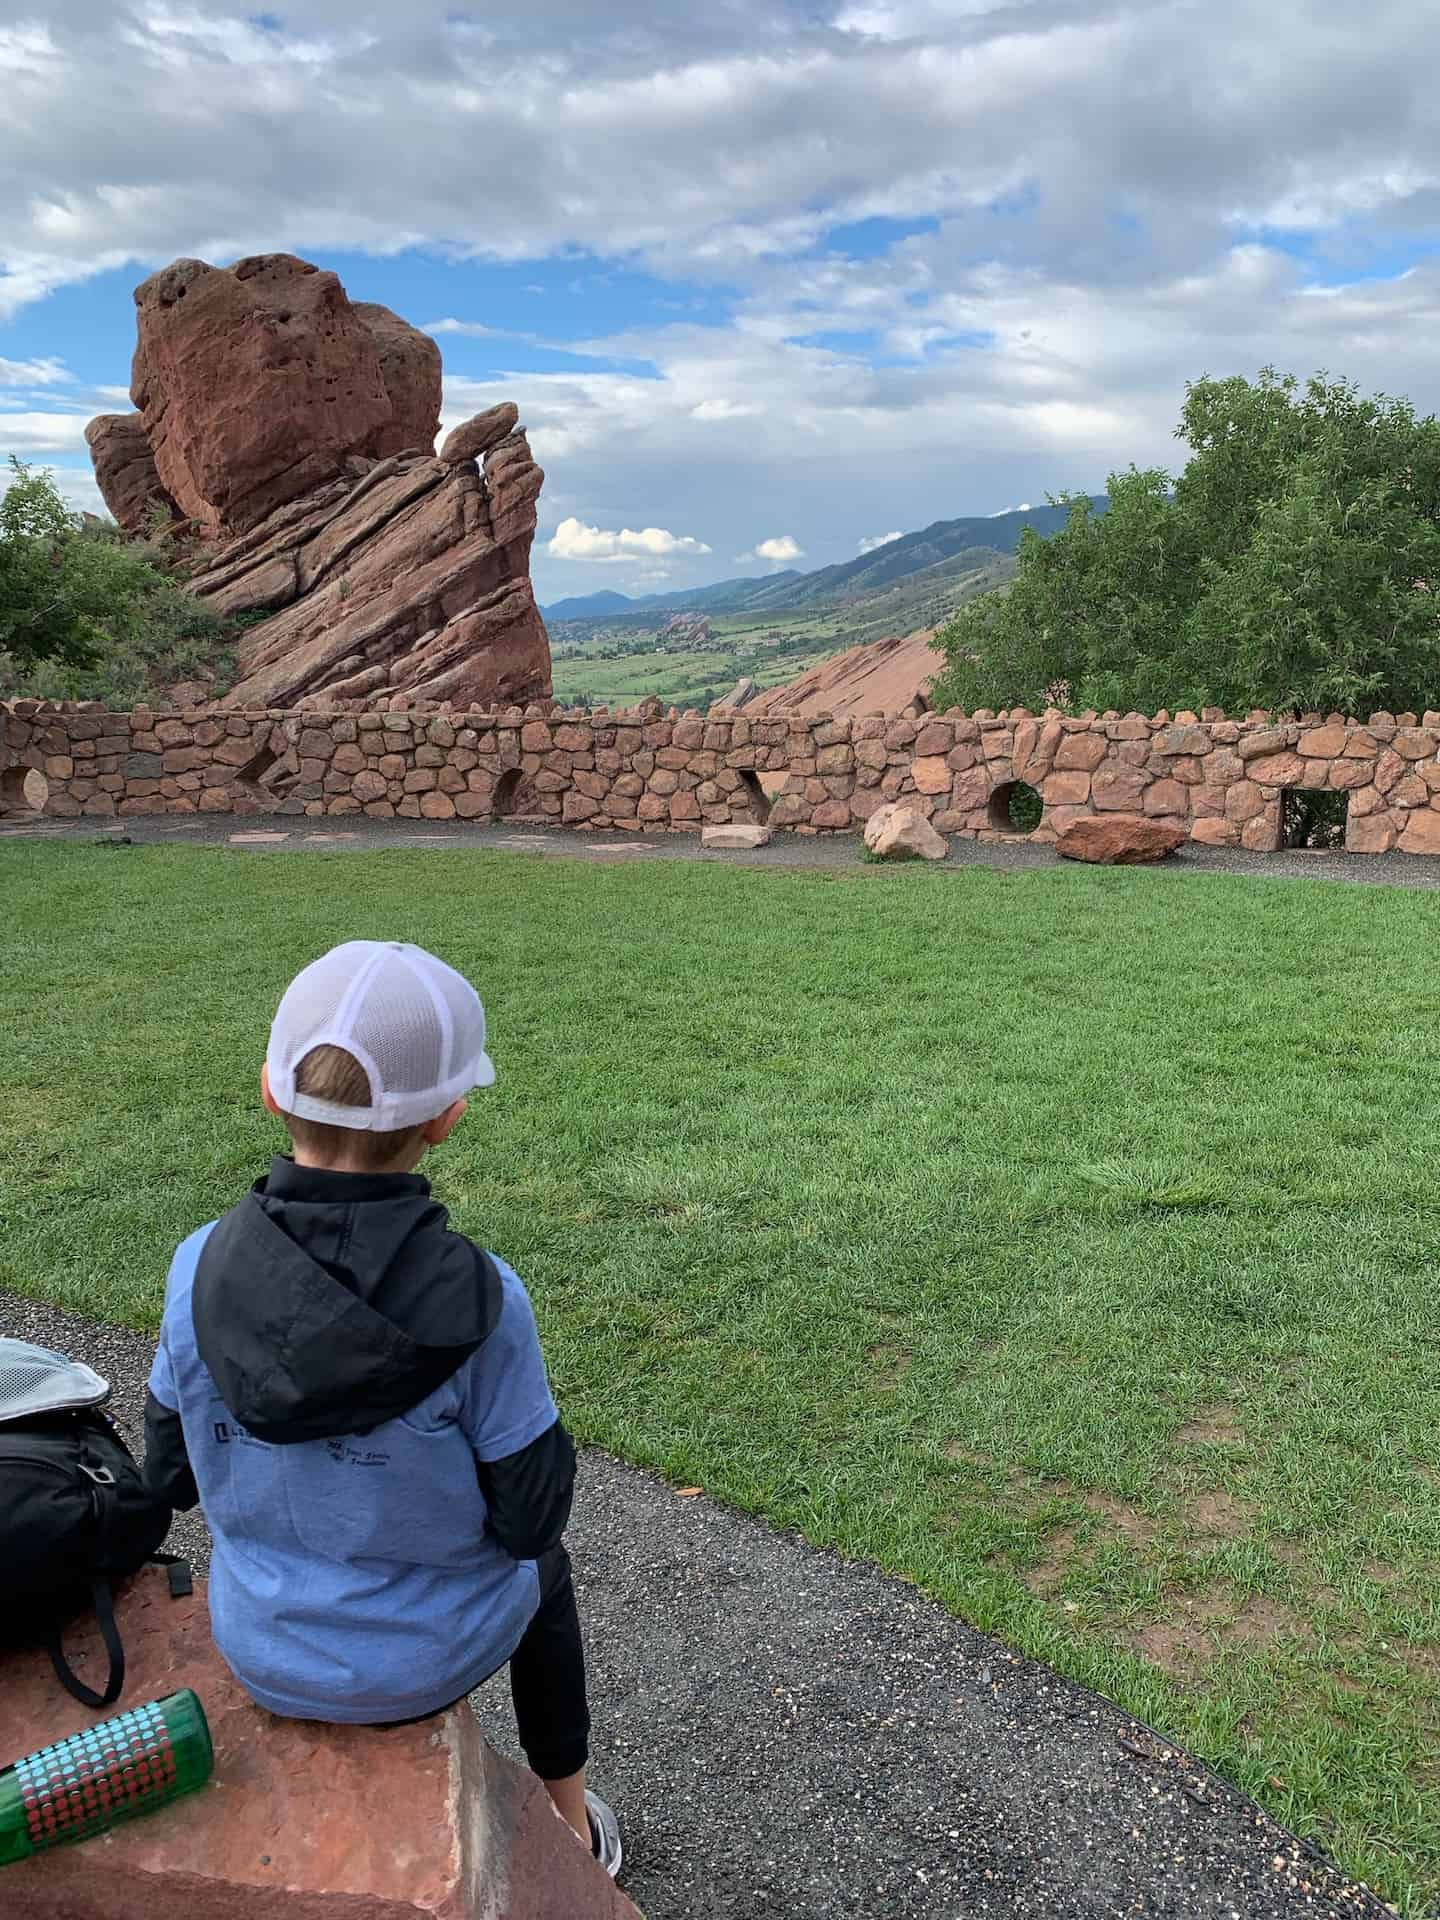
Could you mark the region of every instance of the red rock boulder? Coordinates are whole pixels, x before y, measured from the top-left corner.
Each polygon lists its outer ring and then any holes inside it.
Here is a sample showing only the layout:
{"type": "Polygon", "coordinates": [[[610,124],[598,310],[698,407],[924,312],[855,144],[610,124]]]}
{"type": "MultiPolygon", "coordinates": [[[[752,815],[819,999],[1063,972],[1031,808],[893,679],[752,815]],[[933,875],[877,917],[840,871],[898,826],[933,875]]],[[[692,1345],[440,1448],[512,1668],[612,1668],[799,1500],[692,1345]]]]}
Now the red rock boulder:
{"type": "Polygon", "coordinates": [[[1055,843],[1056,851],[1065,858],[1095,864],[1143,864],[1157,862],[1175,853],[1188,837],[1184,828],[1129,814],[1115,813],[1076,820],[1061,832],[1055,843]]]}
{"type": "Polygon", "coordinates": [[[85,437],[92,457],[97,484],[107,509],[124,530],[134,533],[146,532],[155,516],[173,521],[181,517],[175,503],[162,484],[141,416],[137,413],[98,416],[87,425],[85,437]]]}
{"type": "Polygon", "coordinates": [[[375,336],[355,312],[338,278],[288,254],[250,257],[223,271],[196,260],[179,260],[137,288],[138,344],[132,371],[132,400],[140,410],[161,482],[185,514],[204,528],[238,533],[256,525],[272,511],[346,472],[346,457],[373,443],[393,419],[375,336]]]}
{"type": "MultiPolygon", "coordinates": [[[[467,1706],[417,1726],[388,1729],[338,1727],[274,1718],[251,1703],[213,1648],[203,1594],[174,1602],[162,1571],[152,1569],[130,1585],[118,1610],[129,1670],[118,1711],[190,1686],[204,1705],[215,1745],[215,1773],[208,1787],[96,1839],[32,1856],[0,1874],[0,1910],[25,1920],[144,1920],[174,1914],[195,1920],[541,1920],[640,1920],[634,1909],[554,1812],[538,1780],[488,1749],[467,1706]]],[[[67,1737],[96,1719],[59,1687],[43,1652],[0,1655],[0,1686],[7,1760],[67,1737]]],[[[105,1668],[97,1634],[74,1632],[72,1661],[82,1676],[105,1668]]]]}
{"type": "Polygon", "coordinates": [[[432,453],[438,432],[442,392],[442,360],[437,342],[386,307],[375,303],[354,303],[351,309],[370,337],[379,359],[382,380],[390,406],[390,418],[373,434],[360,451],[377,458],[408,452],[432,453]]]}

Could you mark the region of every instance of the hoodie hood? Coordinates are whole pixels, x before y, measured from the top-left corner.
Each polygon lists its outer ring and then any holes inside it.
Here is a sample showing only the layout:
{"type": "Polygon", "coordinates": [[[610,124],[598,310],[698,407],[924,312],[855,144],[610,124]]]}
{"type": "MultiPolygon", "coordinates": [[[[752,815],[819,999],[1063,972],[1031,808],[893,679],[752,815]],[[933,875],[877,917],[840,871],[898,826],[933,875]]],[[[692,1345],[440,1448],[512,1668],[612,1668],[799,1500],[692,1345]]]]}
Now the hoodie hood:
{"type": "Polygon", "coordinates": [[[192,1297],[196,1346],[228,1410],[257,1439],[282,1444],[368,1432],[416,1406],[460,1368],[496,1327],[503,1297],[499,1272],[486,1254],[448,1226],[448,1216],[422,1176],[352,1174],[305,1168],[280,1155],[267,1175],[211,1231],[198,1263],[192,1297]]]}

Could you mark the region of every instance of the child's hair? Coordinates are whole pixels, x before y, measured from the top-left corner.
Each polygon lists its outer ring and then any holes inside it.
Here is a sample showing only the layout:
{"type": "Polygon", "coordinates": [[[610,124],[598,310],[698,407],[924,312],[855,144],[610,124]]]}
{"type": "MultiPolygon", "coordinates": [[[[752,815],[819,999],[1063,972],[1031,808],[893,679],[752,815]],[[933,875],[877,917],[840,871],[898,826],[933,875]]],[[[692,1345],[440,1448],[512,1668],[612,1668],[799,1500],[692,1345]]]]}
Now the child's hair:
{"type": "MultiPolygon", "coordinates": [[[[351,1129],[333,1124],[318,1122],[287,1113],[283,1116],[294,1144],[315,1159],[347,1159],[367,1169],[380,1168],[401,1157],[416,1144],[422,1128],[414,1127],[385,1132],[351,1129]]],[[[369,1107],[372,1091],[365,1070],[351,1054],[333,1045],[319,1045],[305,1055],[296,1068],[296,1092],[345,1106],[369,1107]]]]}

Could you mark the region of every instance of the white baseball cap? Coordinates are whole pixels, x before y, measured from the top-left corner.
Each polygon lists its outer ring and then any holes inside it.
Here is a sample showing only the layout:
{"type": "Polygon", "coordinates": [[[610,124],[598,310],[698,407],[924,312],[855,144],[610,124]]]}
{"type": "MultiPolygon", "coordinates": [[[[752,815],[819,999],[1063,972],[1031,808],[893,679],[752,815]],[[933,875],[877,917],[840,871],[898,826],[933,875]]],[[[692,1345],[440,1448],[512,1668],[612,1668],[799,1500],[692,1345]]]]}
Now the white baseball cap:
{"type": "Polygon", "coordinates": [[[266,1058],[271,1095],[281,1110],[300,1118],[359,1131],[389,1132],[425,1124],[475,1088],[493,1085],[496,1075],[486,1049],[486,1019],[481,1001],[465,977],[417,945],[354,940],[336,947],[302,970],[284,993],[272,1026],[266,1058]],[[372,1095],[368,1108],[345,1105],[296,1091],[296,1070],[309,1053],[322,1044],[339,1048],[354,1058],[368,1076],[372,1095]]]}

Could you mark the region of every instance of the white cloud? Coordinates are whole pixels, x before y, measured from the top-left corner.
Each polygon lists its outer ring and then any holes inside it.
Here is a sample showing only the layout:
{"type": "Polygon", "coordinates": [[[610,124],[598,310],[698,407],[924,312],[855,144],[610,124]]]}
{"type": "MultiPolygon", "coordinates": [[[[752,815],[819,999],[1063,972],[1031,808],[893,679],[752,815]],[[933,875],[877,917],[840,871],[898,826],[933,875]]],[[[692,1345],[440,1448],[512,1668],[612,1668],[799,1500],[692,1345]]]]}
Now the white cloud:
{"type": "Polygon", "coordinates": [[[1015,512],[1028,512],[1033,510],[1033,503],[1024,500],[1016,505],[995,510],[987,517],[996,518],[1004,517],[1015,512]]]}
{"type": "MultiPolygon", "coordinates": [[[[469,281],[437,293],[438,261],[560,261],[597,294],[590,339],[570,340],[571,366],[446,379],[445,427],[504,397],[518,401],[547,477],[537,571],[546,598],[583,589],[595,560],[664,564],[686,585],[719,571],[699,539],[655,559],[596,524],[699,526],[726,556],[750,545],[755,524],[783,526],[816,563],[854,554],[876,525],[911,528],[1068,488],[1098,490],[1111,467],[1183,460],[1171,435],[1187,378],[1323,365],[1440,409],[1440,265],[1395,273],[1440,227],[1440,96],[1414,52],[1431,20],[1429,0],[1286,0],[1156,4],[1156,0],[730,0],[702,10],[663,0],[532,0],[465,12],[442,0],[294,0],[273,32],[237,0],[148,0],[145,7],[29,1],[28,24],[0,28],[6,130],[0,145],[0,312],[33,329],[4,335],[15,368],[53,367],[43,297],[107,269],[289,247],[326,262],[343,249],[396,257],[379,295],[432,327],[459,368],[470,342],[553,336],[537,267],[526,335],[455,316],[516,318],[469,281]],[[902,220],[909,237],[844,248],[834,223],[902,220]],[[404,304],[404,249],[428,249],[414,311],[404,304]],[[570,558],[568,524],[615,551],[570,558]],[[1281,221],[1315,230],[1275,239],[1281,221]]],[[[0,448],[84,459],[62,384],[46,375],[1,387],[0,448]]],[[[122,298],[111,318],[111,385],[94,399],[122,403],[133,316],[122,298]]]]}
{"type": "Polygon", "coordinates": [[[434,336],[448,335],[483,338],[495,338],[516,337],[502,330],[477,322],[466,322],[452,317],[426,323],[420,330],[434,336]]]}
{"type": "Polygon", "coordinates": [[[879,535],[865,536],[857,541],[857,551],[863,555],[871,553],[903,536],[903,530],[897,530],[879,535]]]}
{"type": "Polygon", "coordinates": [[[69,382],[72,377],[62,362],[52,357],[25,361],[17,361],[0,357],[0,386],[41,387],[69,382]]]}
{"type": "Polygon", "coordinates": [[[804,550],[792,535],[787,534],[762,540],[751,550],[737,556],[737,561],[759,560],[778,565],[785,565],[804,557],[804,550]]]}
{"type": "Polygon", "coordinates": [[[24,457],[34,453],[85,452],[84,429],[87,422],[84,414],[55,413],[28,411],[24,412],[0,412],[0,460],[14,453],[24,457]]]}
{"type": "Polygon", "coordinates": [[[713,550],[690,536],[678,536],[662,528],[648,527],[638,531],[628,529],[612,532],[584,523],[575,516],[561,522],[548,544],[548,552],[556,559],[602,563],[629,561],[640,555],[656,559],[672,556],[704,556],[713,550]]]}

